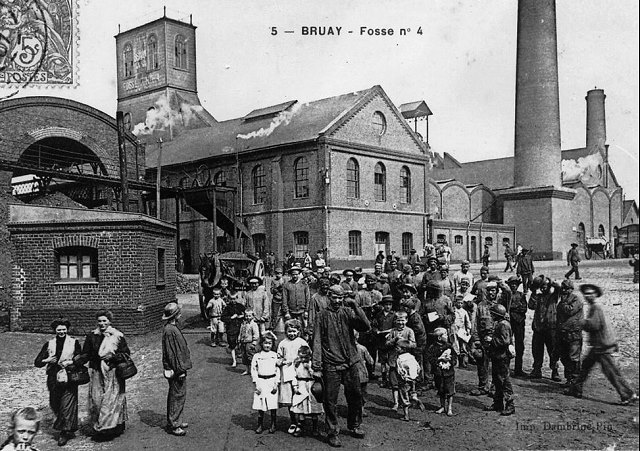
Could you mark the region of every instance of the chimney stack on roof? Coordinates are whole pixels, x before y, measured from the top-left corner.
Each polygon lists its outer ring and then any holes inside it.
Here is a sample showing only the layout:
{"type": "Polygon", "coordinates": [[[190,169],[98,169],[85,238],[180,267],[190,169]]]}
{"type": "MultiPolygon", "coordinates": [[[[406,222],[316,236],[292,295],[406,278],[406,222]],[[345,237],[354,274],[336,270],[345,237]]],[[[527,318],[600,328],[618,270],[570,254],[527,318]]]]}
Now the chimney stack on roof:
{"type": "Polygon", "coordinates": [[[591,153],[595,153],[596,150],[604,150],[606,142],[606,138],[605,95],[603,89],[594,89],[587,92],[587,96],[585,98],[587,102],[586,131],[586,148],[591,153]]]}

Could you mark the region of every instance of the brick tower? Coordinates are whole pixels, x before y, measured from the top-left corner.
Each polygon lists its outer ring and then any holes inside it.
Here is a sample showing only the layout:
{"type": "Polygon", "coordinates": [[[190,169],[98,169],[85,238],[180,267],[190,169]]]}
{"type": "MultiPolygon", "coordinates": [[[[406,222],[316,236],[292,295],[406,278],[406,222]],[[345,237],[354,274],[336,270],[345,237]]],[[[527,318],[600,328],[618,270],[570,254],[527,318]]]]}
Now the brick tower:
{"type": "Polygon", "coordinates": [[[201,105],[197,94],[195,26],[166,16],[120,33],[116,37],[118,109],[125,113],[125,125],[143,141],[154,142],[161,136],[165,142],[187,129],[207,127],[216,121],[201,105]]]}
{"type": "Polygon", "coordinates": [[[606,129],[605,106],[605,97],[604,90],[600,89],[594,89],[587,92],[586,100],[587,104],[586,133],[586,146],[588,150],[593,151],[599,150],[604,152],[606,141],[606,129]]]}
{"type": "Polygon", "coordinates": [[[501,193],[504,204],[504,223],[516,225],[517,241],[526,247],[533,248],[534,256],[539,259],[561,259],[572,236],[567,214],[575,194],[574,190],[562,187],[562,158],[561,154],[555,0],[518,0],[515,134],[514,157],[514,187],[501,193]]]}

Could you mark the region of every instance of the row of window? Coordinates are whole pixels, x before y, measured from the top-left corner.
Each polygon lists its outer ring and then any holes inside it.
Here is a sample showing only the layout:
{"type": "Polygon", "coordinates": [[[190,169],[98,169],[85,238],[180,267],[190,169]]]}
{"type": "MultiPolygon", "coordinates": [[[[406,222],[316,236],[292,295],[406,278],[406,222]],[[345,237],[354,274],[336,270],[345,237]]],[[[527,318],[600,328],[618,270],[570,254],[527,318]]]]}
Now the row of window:
{"type": "MultiPolygon", "coordinates": [[[[463,235],[454,235],[454,244],[459,245],[464,245],[464,239],[463,235]]],[[[447,236],[444,234],[437,234],[437,243],[443,243],[447,241],[447,236]]],[[[493,246],[494,244],[493,237],[485,237],[484,244],[488,246],[493,246]]],[[[502,238],[502,245],[511,245],[510,238],[506,237],[502,238]]],[[[477,240],[476,236],[471,236],[471,241],[474,242],[477,240]]]]}
{"type": "MultiPolygon", "coordinates": [[[[174,41],[174,67],[182,69],[187,69],[187,42],[185,36],[177,35],[174,41]]],[[[159,68],[158,51],[158,41],[156,35],[150,35],[146,42],[146,65],[147,71],[155,70],[159,68]]],[[[134,55],[132,43],[126,43],[123,50],[124,70],[125,79],[134,75],[134,55]]]]}
{"type": "MultiPolygon", "coordinates": [[[[360,198],[360,170],[358,162],[355,158],[350,158],[347,163],[347,197],[354,199],[360,198]]],[[[386,201],[387,195],[386,183],[387,181],[386,169],[383,163],[379,162],[375,165],[374,172],[374,200],[382,202],[386,201]]],[[[411,203],[411,174],[408,167],[403,166],[400,171],[400,203],[411,203]]]]}

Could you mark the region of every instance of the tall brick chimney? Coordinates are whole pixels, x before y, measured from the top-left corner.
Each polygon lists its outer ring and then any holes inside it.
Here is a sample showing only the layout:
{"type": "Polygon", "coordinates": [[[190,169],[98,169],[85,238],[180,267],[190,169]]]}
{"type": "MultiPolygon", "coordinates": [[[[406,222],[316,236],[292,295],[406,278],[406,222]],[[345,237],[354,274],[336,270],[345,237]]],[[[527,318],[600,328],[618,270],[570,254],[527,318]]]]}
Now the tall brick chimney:
{"type": "Polygon", "coordinates": [[[586,137],[586,148],[590,151],[601,150],[605,150],[606,136],[605,99],[607,97],[602,89],[594,89],[587,92],[587,96],[585,98],[587,102],[586,137]]]}
{"type": "Polygon", "coordinates": [[[561,187],[561,156],[556,26],[555,0],[518,0],[516,91],[514,183],[516,187],[535,187],[548,186],[561,187]]]}

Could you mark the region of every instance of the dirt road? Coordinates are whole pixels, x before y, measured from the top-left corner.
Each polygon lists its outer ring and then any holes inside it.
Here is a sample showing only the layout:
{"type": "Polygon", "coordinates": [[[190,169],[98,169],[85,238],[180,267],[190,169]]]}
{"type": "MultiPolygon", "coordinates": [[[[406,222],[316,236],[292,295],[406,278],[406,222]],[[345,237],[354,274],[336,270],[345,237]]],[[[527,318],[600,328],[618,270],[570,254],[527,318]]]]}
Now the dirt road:
{"type": "MultiPolygon", "coordinates": [[[[585,388],[585,397],[581,400],[562,396],[560,386],[549,379],[548,368],[542,381],[514,380],[517,413],[509,418],[483,412],[482,407],[491,403],[488,397],[473,398],[468,394],[476,383],[475,366],[457,372],[457,395],[454,401],[455,416],[450,418],[432,413],[438,401],[433,390],[421,397],[427,406],[427,412],[412,410],[412,422],[402,422],[391,408],[390,392],[370,383],[364,425],[367,435],[362,441],[343,434],[343,448],[348,449],[420,450],[429,449],[464,450],[493,449],[638,449],[638,406],[619,407],[617,395],[597,367],[585,388]]],[[[203,322],[196,322],[184,329],[195,365],[188,377],[188,397],[184,418],[191,423],[185,438],[172,437],[164,432],[167,383],[161,375],[160,331],[137,337],[127,337],[140,373],[127,384],[129,417],[125,434],[109,443],[94,443],[86,435],[86,426],[66,448],[76,450],[173,450],[182,449],[213,450],[264,449],[304,450],[329,448],[324,442],[311,437],[295,438],[287,434],[288,416],[284,409],[279,410],[278,431],[274,434],[255,435],[256,415],[251,409],[252,385],[249,377],[239,375],[244,368],[229,368],[230,359],[225,348],[210,348],[203,322]]],[[[0,414],[3,418],[17,406],[34,405],[43,411],[45,419],[42,431],[35,441],[40,450],[58,449],[51,429],[52,415],[48,407],[44,370],[33,368],[33,359],[48,336],[36,334],[0,333],[0,414]]],[[[617,357],[623,372],[634,388],[638,388],[638,286],[631,283],[630,268],[615,263],[606,267],[590,266],[583,268],[583,282],[597,283],[605,289],[602,304],[620,339],[621,351],[617,357]]],[[[566,269],[560,265],[540,266],[537,270],[558,279],[566,269]]],[[[531,363],[530,346],[531,332],[528,326],[524,367],[529,371],[531,363]]],[[[86,417],[86,385],[80,389],[80,407],[81,421],[86,417]]],[[[346,416],[345,402],[341,396],[341,415],[346,416]]]]}

